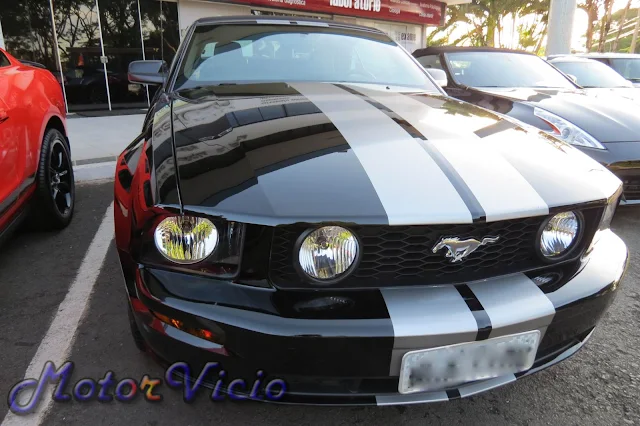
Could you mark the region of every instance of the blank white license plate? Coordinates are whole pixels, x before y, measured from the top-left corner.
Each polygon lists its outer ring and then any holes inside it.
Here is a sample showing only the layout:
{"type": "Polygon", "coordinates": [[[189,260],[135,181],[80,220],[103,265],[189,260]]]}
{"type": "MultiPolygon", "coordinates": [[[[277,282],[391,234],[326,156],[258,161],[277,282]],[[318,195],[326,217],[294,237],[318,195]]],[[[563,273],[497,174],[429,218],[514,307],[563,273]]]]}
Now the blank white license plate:
{"type": "Polygon", "coordinates": [[[403,356],[399,383],[399,392],[403,394],[446,389],[467,382],[497,377],[530,369],[534,362],[540,338],[540,332],[536,330],[491,339],[409,352],[403,356]]]}

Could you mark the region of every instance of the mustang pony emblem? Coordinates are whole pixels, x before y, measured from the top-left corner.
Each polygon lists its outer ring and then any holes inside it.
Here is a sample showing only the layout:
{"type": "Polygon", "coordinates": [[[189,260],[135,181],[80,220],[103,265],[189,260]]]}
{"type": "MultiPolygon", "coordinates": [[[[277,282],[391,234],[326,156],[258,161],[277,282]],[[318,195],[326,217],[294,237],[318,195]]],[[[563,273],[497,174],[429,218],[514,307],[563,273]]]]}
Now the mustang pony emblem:
{"type": "Polygon", "coordinates": [[[449,250],[446,254],[446,258],[451,258],[451,262],[453,263],[461,261],[475,251],[481,246],[497,242],[500,237],[494,237],[488,236],[479,241],[475,239],[470,239],[462,240],[458,237],[444,237],[433,247],[432,252],[435,253],[445,247],[449,250]]]}

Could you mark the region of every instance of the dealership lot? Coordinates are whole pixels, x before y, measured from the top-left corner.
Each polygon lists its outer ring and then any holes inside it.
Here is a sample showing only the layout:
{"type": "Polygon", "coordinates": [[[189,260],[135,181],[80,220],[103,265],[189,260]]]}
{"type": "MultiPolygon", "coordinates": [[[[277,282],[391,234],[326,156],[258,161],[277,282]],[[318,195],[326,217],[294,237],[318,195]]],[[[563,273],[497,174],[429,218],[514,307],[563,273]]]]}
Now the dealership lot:
{"type": "MultiPolygon", "coordinates": [[[[203,422],[226,424],[415,424],[427,422],[453,424],[487,423],[496,424],[632,424],[640,422],[640,321],[640,208],[620,208],[612,227],[629,245],[631,263],[619,295],[586,347],[570,360],[534,376],[472,398],[437,404],[379,408],[298,407],[236,402],[213,403],[203,392],[192,405],[185,404],[179,391],[170,389],[164,384],[157,389],[164,398],[160,403],[146,402],[140,395],[131,403],[70,402],[53,404],[50,413],[42,418],[44,424],[59,424],[64,421],[73,424],[199,424],[203,422]]],[[[59,233],[18,233],[0,251],[0,320],[3,354],[0,358],[0,384],[3,394],[2,417],[7,413],[7,396],[11,387],[23,377],[80,266],[112,199],[112,183],[99,182],[78,185],[76,214],[69,228],[59,233]]],[[[130,336],[125,308],[126,301],[115,249],[111,243],[96,281],[86,314],[81,320],[68,358],[75,363],[72,383],[84,377],[99,379],[110,369],[118,379],[129,377],[139,380],[144,374],[161,378],[164,372],[154,361],[137,351],[130,336]]],[[[27,420],[6,417],[5,422],[27,420]]]]}

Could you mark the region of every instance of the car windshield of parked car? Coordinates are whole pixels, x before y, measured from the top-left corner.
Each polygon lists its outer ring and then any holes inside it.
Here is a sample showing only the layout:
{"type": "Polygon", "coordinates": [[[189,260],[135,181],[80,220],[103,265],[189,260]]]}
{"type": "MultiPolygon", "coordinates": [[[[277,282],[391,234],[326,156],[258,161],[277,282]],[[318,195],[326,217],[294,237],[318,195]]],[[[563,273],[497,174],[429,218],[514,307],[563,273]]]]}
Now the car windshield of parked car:
{"type": "Polygon", "coordinates": [[[612,67],[625,78],[632,81],[639,82],[640,80],[640,58],[625,58],[623,59],[617,58],[611,59],[612,67]]]}
{"type": "Polygon", "coordinates": [[[552,62],[552,64],[565,73],[575,77],[579,85],[588,88],[596,87],[605,88],[630,87],[631,83],[624,78],[605,64],[595,61],[570,61],[566,62],[552,62]]]}
{"type": "Polygon", "coordinates": [[[196,28],[177,73],[174,90],[214,84],[237,83],[313,81],[351,83],[367,83],[408,87],[427,91],[438,92],[437,88],[426,75],[423,69],[401,48],[385,35],[368,31],[333,28],[326,26],[278,25],[201,25],[196,28]]]}
{"type": "Polygon", "coordinates": [[[565,76],[541,58],[533,55],[497,51],[493,52],[476,52],[450,52],[445,54],[451,74],[457,83],[471,87],[516,87],[539,88],[564,88],[571,89],[575,87],[565,76]]]}

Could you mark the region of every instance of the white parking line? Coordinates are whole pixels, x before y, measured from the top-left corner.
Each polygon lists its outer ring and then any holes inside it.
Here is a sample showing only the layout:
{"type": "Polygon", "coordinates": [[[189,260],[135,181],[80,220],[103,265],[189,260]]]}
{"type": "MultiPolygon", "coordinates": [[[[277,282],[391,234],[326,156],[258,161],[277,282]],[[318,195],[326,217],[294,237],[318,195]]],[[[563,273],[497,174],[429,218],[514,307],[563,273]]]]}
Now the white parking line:
{"type": "MultiPolygon", "coordinates": [[[[86,311],[91,294],[105,258],[112,239],[114,230],[113,207],[113,202],[108,208],[83,260],[77,274],[64,299],[60,305],[47,332],[41,342],[25,373],[25,379],[38,378],[46,362],[51,360],[58,368],[66,361],[75,339],[77,329],[86,311]]],[[[49,385],[43,393],[42,399],[36,410],[28,415],[17,415],[9,411],[0,426],[19,425],[40,425],[51,407],[54,385],[49,385]]],[[[21,393],[20,403],[23,407],[28,403],[31,397],[31,393],[26,391],[21,393]]]]}

